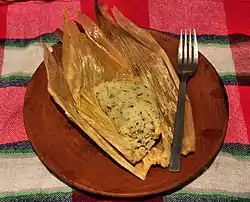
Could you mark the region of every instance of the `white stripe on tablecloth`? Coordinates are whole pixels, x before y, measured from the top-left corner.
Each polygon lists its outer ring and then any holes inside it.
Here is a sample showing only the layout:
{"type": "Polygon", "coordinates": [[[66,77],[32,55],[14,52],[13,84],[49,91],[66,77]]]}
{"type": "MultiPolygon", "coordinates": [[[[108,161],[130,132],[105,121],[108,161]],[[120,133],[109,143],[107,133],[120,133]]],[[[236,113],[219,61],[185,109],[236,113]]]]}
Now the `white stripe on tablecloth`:
{"type": "MultiPolygon", "coordinates": [[[[3,64],[2,75],[17,74],[33,74],[37,68],[41,63],[43,60],[43,49],[40,44],[40,42],[35,42],[23,48],[15,47],[5,47],[3,64]]],[[[47,48],[51,46],[51,44],[46,44],[47,48]]]]}
{"type": "MultiPolygon", "coordinates": [[[[47,170],[36,156],[34,157],[12,157],[0,158],[0,177],[1,181],[0,186],[0,193],[7,193],[5,192],[15,193],[32,190],[44,190],[56,188],[64,189],[69,187],[56,178],[47,170]]],[[[198,178],[190,184],[183,189],[183,191],[195,192],[199,191],[210,192],[217,192],[236,193],[241,194],[249,192],[250,182],[250,158],[236,158],[233,156],[226,154],[221,153],[215,160],[209,169],[198,178]]]]}
{"type": "Polygon", "coordinates": [[[218,73],[222,74],[225,73],[235,73],[235,68],[234,61],[232,55],[231,49],[229,45],[230,44],[199,44],[199,50],[209,61],[214,66],[218,73]]]}
{"type": "MultiPolygon", "coordinates": [[[[34,43],[24,48],[10,47],[6,47],[4,51],[4,57],[2,75],[7,75],[16,73],[19,74],[33,74],[37,68],[43,60],[43,50],[39,42],[34,42],[34,43]]],[[[227,43],[222,45],[218,44],[199,44],[199,49],[202,54],[215,66],[216,70],[220,73],[235,73],[235,69],[233,60],[230,47],[227,43]]],[[[45,44],[50,48],[51,44],[45,44]]]]}
{"type": "Polygon", "coordinates": [[[213,192],[218,192],[225,193],[223,192],[232,193],[250,193],[249,186],[250,188],[250,159],[246,157],[247,158],[241,157],[237,158],[233,156],[228,154],[224,154],[220,153],[215,160],[209,169],[205,172],[198,178],[183,189],[185,191],[193,191],[198,192],[196,191],[213,192]]]}
{"type": "Polygon", "coordinates": [[[7,158],[1,157],[0,160],[0,193],[14,193],[26,191],[31,190],[58,189],[70,189],[70,188],[51,174],[40,161],[37,156],[32,157],[5,157],[7,158]]]}

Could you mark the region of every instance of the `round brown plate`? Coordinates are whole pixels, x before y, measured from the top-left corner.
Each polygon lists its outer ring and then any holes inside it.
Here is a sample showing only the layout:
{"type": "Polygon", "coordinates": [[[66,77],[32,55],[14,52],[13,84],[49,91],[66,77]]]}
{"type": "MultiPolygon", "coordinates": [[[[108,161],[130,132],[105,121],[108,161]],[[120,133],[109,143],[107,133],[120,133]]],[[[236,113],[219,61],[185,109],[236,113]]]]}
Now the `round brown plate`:
{"type": "MultiPolygon", "coordinates": [[[[186,184],[203,172],[210,165],[217,154],[223,142],[226,131],[228,119],[228,102],[225,90],[218,75],[213,67],[205,57],[200,54],[198,69],[194,77],[188,82],[187,92],[191,101],[193,112],[196,134],[196,152],[188,156],[182,158],[182,166],[180,172],[176,173],[171,173],[166,169],[155,167],[150,169],[145,181],[141,180],[125,170],[112,160],[94,144],[89,139],[86,135],[67,119],[62,111],[54,102],[52,98],[47,91],[47,83],[46,72],[43,62],[33,76],[32,81],[28,84],[24,107],[24,118],[26,131],[30,141],[36,153],[46,167],[50,170],[60,179],[70,185],[81,190],[101,195],[117,197],[139,197],[166,192],[170,192],[186,184]]],[[[164,49],[169,56],[175,68],[176,67],[178,39],[172,36],[155,31],[151,31],[153,36],[164,49]]]]}

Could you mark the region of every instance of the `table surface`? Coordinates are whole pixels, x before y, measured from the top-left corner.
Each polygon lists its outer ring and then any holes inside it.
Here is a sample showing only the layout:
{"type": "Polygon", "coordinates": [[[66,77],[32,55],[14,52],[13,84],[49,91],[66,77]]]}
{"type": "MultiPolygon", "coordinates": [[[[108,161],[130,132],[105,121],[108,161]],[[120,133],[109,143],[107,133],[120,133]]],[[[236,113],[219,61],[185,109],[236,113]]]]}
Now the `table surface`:
{"type": "MultiPolygon", "coordinates": [[[[199,42],[199,49],[216,68],[225,86],[228,95],[230,116],[227,133],[223,147],[211,167],[202,175],[186,187],[171,195],[155,197],[145,200],[150,202],[171,201],[175,202],[184,201],[250,201],[250,76],[250,1],[230,0],[185,0],[181,1],[171,0],[102,0],[102,2],[110,6],[114,5],[127,17],[140,26],[159,30],[179,35],[181,29],[190,28],[196,28],[199,42]]],[[[74,18],[75,11],[80,9],[93,18],[93,0],[56,0],[54,1],[33,1],[10,3],[0,2],[0,71],[1,75],[0,86],[0,202],[17,201],[78,202],[82,201],[87,202],[104,201],[77,192],[54,177],[42,164],[34,152],[27,138],[23,121],[23,103],[27,85],[36,69],[43,60],[43,51],[39,41],[41,37],[48,47],[59,40],[52,33],[55,29],[62,26],[62,10],[67,8],[71,17],[74,18]]]]}

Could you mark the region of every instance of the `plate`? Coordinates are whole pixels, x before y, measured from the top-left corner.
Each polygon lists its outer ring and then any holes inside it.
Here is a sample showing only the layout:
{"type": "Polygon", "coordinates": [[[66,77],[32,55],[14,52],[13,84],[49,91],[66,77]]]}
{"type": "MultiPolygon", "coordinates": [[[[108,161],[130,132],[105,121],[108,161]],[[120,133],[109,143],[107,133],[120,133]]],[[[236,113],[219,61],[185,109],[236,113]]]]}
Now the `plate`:
{"type": "MultiPolygon", "coordinates": [[[[228,120],[228,102],[226,92],[218,74],[214,68],[204,56],[199,53],[199,61],[197,73],[188,83],[187,90],[192,106],[196,136],[196,152],[181,159],[182,166],[180,172],[176,173],[172,173],[165,169],[157,167],[152,167],[147,176],[146,180],[141,180],[121,167],[115,162],[96,145],[75,125],[66,117],[61,109],[53,100],[47,90],[47,80],[45,67],[43,62],[39,67],[27,87],[24,105],[24,122],[28,137],[37,155],[46,167],[56,176],[64,182],[72,186],[77,189],[100,195],[116,197],[142,197],[162,193],[170,193],[186,185],[198,176],[209,167],[222,145],[226,132],[228,120]]],[[[176,68],[178,41],[176,37],[153,30],[149,31],[167,53],[174,67],[176,68]]]]}

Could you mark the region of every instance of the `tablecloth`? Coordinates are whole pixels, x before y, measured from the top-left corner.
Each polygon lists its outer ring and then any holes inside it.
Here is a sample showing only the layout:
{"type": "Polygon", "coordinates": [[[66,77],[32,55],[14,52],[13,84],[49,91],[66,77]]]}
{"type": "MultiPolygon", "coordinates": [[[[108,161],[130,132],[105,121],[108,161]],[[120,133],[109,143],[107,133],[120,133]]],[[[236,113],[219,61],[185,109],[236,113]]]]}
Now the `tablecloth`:
{"type": "MultiPolygon", "coordinates": [[[[250,201],[250,76],[250,0],[102,0],[109,6],[115,5],[122,13],[138,25],[176,34],[179,34],[181,29],[188,28],[196,28],[199,42],[199,49],[216,68],[225,86],[229,100],[230,115],[227,133],[223,147],[212,165],[206,172],[184,188],[170,195],[155,197],[146,200],[150,202],[170,201],[174,202],[187,201],[229,202],[234,201],[250,201]]],[[[7,4],[1,1],[0,6],[0,69],[1,78],[0,83],[0,202],[30,201],[63,202],[69,201],[76,202],[84,201],[88,202],[101,201],[75,191],[53,176],[42,164],[34,153],[26,135],[23,120],[23,106],[27,83],[31,80],[32,75],[43,59],[43,51],[39,42],[40,38],[49,46],[58,41],[57,37],[52,33],[55,29],[62,26],[62,12],[65,7],[69,10],[70,17],[74,18],[75,11],[80,9],[91,17],[94,17],[93,6],[93,0],[57,0],[53,1],[30,1],[7,4]]]]}

